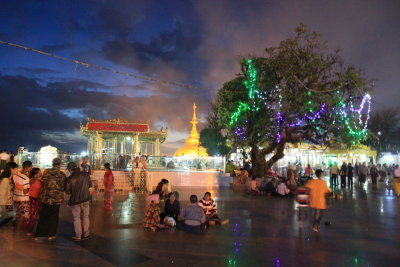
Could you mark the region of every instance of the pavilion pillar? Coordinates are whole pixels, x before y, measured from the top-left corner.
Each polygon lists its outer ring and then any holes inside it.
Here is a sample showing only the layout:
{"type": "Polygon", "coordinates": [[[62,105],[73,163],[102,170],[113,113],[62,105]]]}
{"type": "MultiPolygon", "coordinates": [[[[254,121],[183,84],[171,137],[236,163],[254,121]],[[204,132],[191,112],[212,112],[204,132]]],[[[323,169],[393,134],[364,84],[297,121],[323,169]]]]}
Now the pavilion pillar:
{"type": "Polygon", "coordinates": [[[125,148],[124,150],[125,146],[125,139],[123,138],[120,144],[120,153],[122,156],[125,152],[125,148]]]}
{"type": "Polygon", "coordinates": [[[154,143],[154,159],[155,165],[156,167],[160,166],[161,157],[160,156],[160,143],[159,138],[156,138],[156,139],[154,143]]]}
{"type": "Polygon", "coordinates": [[[101,132],[97,132],[96,137],[95,152],[94,150],[95,156],[95,169],[100,169],[101,167],[101,162],[102,144],[102,134],[101,132]]]}
{"type": "Polygon", "coordinates": [[[133,140],[133,153],[136,157],[140,152],[140,150],[139,135],[137,134],[135,134],[133,140]]]}
{"type": "Polygon", "coordinates": [[[89,135],[87,142],[87,151],[86,151],[88,155],[90,155],[91,145],[91,138],[89,135]]]}
{"type": "Polygon", "coordinates": [[[116,145],[117,139],[115,136],[112,140],[112,154],[115,155],[116,153],[116,145]]]}
{"type": "Polygon", "coordinates": [[[155,151],[154,155],[157,157],[160,157],[160,142],[159,138],[156,138],[155,145],[155,149],[154,153],[155,151]]]}

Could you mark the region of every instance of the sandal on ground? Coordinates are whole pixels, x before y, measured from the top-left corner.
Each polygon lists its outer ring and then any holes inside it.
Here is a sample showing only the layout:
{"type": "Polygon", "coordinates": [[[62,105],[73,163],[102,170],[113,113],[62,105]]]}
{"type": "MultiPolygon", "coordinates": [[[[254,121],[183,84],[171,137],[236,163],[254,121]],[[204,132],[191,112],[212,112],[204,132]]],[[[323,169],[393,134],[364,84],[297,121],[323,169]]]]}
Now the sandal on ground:
{"type": "Polygon", "coordinates": [[[75,241],[80,241],[81,239],[81,237],[78,237],[74,236],[71,238],[75,241]]]}
{"type": "Polygon", "coordinates": [[[87,239],[91,237],[91,235],[89,234],[85,236],[82,236],[82,239],[87,239]]]}
{"type": "Polygon", "coordinates": [[[50,236],[52,237],[48,237],[47,240],[50,241],[57,239],[56,238],[56,236],[50,236]]]}

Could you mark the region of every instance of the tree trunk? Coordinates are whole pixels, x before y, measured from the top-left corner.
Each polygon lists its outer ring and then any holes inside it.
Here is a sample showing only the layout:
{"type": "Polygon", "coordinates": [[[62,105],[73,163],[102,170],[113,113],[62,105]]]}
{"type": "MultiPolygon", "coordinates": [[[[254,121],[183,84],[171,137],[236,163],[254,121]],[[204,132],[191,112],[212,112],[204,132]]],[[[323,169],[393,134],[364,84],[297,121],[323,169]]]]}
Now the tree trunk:
{"type": "Polygon", "coordinates": [[[257,177],[263,177],[267,172],[268,171],[266,159],[265,160],[266,153],[258,148],[258,146],[252,146],[251,149],[251,153],[252,171],[252,175],[256,176],[257,177]]]}
{"type": "Polygon", "coordinates": [[[284,157],[284,153],[285,143],[283,142],[277,145],[270,145],[274,147],[270,147],[272,148],[276,148],[276,152],[267,162],[265,158],[268,152],[272,153],[275,149],[272,150],[268,148],[260,150],[257,146],[252,146],[251,152],[252,170],[252,175],[256,176],[257,177],[262,177],[266,175],[268,171],[272,166],[274,164],[280,159],[284,157]]]}

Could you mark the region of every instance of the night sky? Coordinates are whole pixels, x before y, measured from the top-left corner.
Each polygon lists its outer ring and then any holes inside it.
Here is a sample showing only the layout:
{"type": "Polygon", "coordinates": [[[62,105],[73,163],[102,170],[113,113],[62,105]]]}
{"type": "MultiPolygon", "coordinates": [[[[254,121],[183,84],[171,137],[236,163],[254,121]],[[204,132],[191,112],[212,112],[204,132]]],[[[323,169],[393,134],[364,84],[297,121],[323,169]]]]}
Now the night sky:
{"type": "Polygon", "coordinates": [[[240,56],[253,55],[264,55],[264,49],[288,37],[299,23],[304,23],[311,29],[321,33],[322,39],[327,40],[331,50],[339,48],[346,63],[363,69],[365,77],[375,81],[376,88],[373,109],[397,106],[400,98],[398,83],[400,72],[400,1],[372,1],[368,0],[352,1],[267,1],[221,1],[190,0],[130,1],[88,1],[3,1],[0,10],[0,40],[16,43],[76,60],[163,80],[195,85],[199,89],[191,89],[146,81],[74,64],[5,45],[0,45],[0,100],[1,116],[0,149],[16,150],[18,146],[28,147],[29,151],[36,151],[42,146],[50,144],[64,151],[81,152],[86,149],[86,139],[79,134],[79,121],[85,122],[86,118],[107,119],[118,117],[132,121],[149,120],[153,130],[169,127],[169,137],[161,149],[163,154],[172,153],[189,133],[193,101],[198,105],[199,119],[204,122],[209,104],[223,83],[235,77],[241,71],[237,61],[240,56]]]}

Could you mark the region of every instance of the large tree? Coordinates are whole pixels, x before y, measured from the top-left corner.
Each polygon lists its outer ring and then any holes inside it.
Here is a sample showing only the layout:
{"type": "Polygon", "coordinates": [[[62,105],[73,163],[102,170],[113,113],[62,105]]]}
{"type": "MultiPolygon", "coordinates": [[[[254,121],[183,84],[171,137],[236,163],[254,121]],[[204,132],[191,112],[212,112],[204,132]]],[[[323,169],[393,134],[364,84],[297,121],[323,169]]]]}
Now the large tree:
{"type": "Polygon", "coordinates": [[[204,147],[205,147],[208,154],[208,155],[213,156],[221,155],[225,156],[229,153],[231,149],[227,144],[226,136],[225,138],[218,129],[212,128],[204,128],[200,133],[200,144],[204,147]]]}
{"type": "Polygon", "coordinates": [[[210,126],[227,130],[229,137],[235,145],[251,148],[251,157],[254,175],[263,176],[272,165],[284,156],[285,145],[289,143],[293,144],[304,141],[316,144],[329,145],[330,139],[349,145],[355,144],[365,137],[370,101],[369,93],[373,91],[371,83],[360,76],[360,71],[351,66],[345,66],[337,50],[329,53],[326,43],[320,41],[319,33],[311,32],[303,24],[295,29],[295,35],[281,42],[279,46],[266,48],[266,57],[250,56],[241,60],[242,72],[238,77],[225,83],[219,91],[211,109],[209,117],[210,126]],[[271,156],[266,160],[267,154],[271,156]]]}
{"type": "Polygon", "coordinates": [[[400,115],[398,111],[399,110],[398,106],[393,108],[388,108],[376,111],[371,114],[370,125],[369,129],[371,133],[371,138],[366,139],[366,144],[372,145],[376,148],[378,152],[398,152],[400,149],[400,141],[399,137],[400,133],[400,115]]]}

